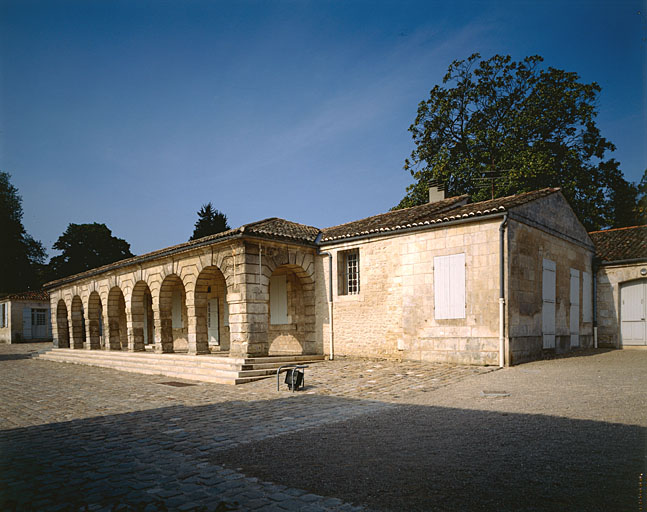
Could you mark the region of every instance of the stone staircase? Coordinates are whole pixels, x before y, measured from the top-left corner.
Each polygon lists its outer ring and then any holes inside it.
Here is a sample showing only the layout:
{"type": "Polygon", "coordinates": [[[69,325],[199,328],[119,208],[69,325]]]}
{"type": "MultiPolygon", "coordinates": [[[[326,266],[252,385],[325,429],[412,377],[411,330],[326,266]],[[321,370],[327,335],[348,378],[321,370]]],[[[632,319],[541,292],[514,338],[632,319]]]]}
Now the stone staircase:
{"type": "Polygon", "coordinates": [[[236,385],[274,376],[280,366],[288,364],[311,364],[324,361],[325,355],[295,355],[242,358],[214,355],[165,354],[149,352],[128,352],[100,350],[66,349],[55,348],[44,353],[34,354],[35,359],[103,367],[123,371],[155,375],[162,375],[178,379],[194,380],[213,383],[236,385]]]}

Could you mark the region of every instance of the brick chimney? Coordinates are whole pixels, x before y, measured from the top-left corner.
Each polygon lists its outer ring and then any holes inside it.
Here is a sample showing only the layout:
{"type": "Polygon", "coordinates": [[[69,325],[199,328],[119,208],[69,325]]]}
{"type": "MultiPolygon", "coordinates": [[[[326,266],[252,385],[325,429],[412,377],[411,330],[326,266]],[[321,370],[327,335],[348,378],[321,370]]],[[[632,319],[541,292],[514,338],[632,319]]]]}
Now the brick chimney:
{"type": "Polygon", "coordinates": [[[429,203],[433,203],[445,199],[445,195],[444,186],[438,183],[432,183],[429,188],[429,203]]]}

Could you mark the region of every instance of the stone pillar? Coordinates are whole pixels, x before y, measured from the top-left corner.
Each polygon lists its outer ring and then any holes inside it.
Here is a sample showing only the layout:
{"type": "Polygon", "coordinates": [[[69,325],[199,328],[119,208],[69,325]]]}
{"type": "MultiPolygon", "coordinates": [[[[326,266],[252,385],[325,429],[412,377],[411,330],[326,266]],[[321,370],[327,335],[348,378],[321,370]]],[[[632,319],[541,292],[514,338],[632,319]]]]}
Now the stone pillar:
{"type": "Polygon", "coordinates": [[[187,296],[187,308],[188,334],[187,338],[188,344],[188,353],[195,355],[206,354],[210,353],[207,340],[198,341],[197,330],[197,309],[194,304],[190,304],[188,300],[188,293],[187,296]]]}
{"type": "Polygon", "coordinates": [[[59,336],[58,327],[57,306],[52,304],[55,302],[52,298],[50,301],[50,316],[52,339],[54,348],[59,348],[59,336]]]}

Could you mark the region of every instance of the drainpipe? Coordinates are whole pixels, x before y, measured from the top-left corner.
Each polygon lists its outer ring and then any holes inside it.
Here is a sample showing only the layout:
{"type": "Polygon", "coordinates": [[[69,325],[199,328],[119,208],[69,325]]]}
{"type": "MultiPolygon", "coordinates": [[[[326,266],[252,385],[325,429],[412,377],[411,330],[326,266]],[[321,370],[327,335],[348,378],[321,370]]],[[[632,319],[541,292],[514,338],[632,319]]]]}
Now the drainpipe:
{"type": "Polygon", "coordinates": [[[508,219],[508,213],[506,212],[500,225],[499,229],[500,241],[499,262],[500,282],[499,305],[499,367],[503,368],[505,365],[505,273],[504,275],[505,267],[504,255],[505,239],[505,231],[508,219]]]}
{"type": "Polygon", "coordinates": [[[593,330],[594,348],[598,349],[598,337],[597,314],[597,273],[599,269],[594,258],[592,267],[593,273],[593,289],[592,293],[593,295],[592,299],[593,307],[593,330]]]}
{"type": "MultiPolygon", "coordinates": [[[[324,252],[320,251],[320,247],[317,246],[317,256],[327,256],[329,264],[328,289],[328,302],[329,324],[329,360],[334,360],[334,348],[333,325],[333,286],[332,282],[333,276],[333,255],[329,252],[324,252]]],[[[323,233],[319,233],[315,241],[316,244],[318,245],[323,233]]]]}

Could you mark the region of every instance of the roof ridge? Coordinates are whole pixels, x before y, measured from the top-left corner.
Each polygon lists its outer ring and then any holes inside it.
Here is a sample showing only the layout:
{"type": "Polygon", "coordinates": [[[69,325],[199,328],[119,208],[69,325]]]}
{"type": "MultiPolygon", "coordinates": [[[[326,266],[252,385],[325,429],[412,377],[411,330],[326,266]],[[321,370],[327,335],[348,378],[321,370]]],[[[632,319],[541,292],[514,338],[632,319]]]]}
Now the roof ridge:
{"type": "Polygon", "coordinates": [[[401,212],[418,208],[420,208],[450,200],[457,200],[463,198],[469,198],[469,194],[464,194],[457,196],[455,196],[431,203],[423,203],[423,204],[395,210],[389,210],[389,211],[368,216],[363,218],[332,226],[327,227],[320,230],[323,231],[335,228],[339,228],[349,224],[351,224],[368,219],[377,217],[384,216],[401,213],[401,212]]]}
{"type": "Polygon", "coordinates": [[[633,229],[640,228],[647,228],[647,224],[642,224],[644,225],[626,226],[627,227],[611,228],[602,230],[590,231],[589,234],[608,232],[616,231],[633,229]]]}

